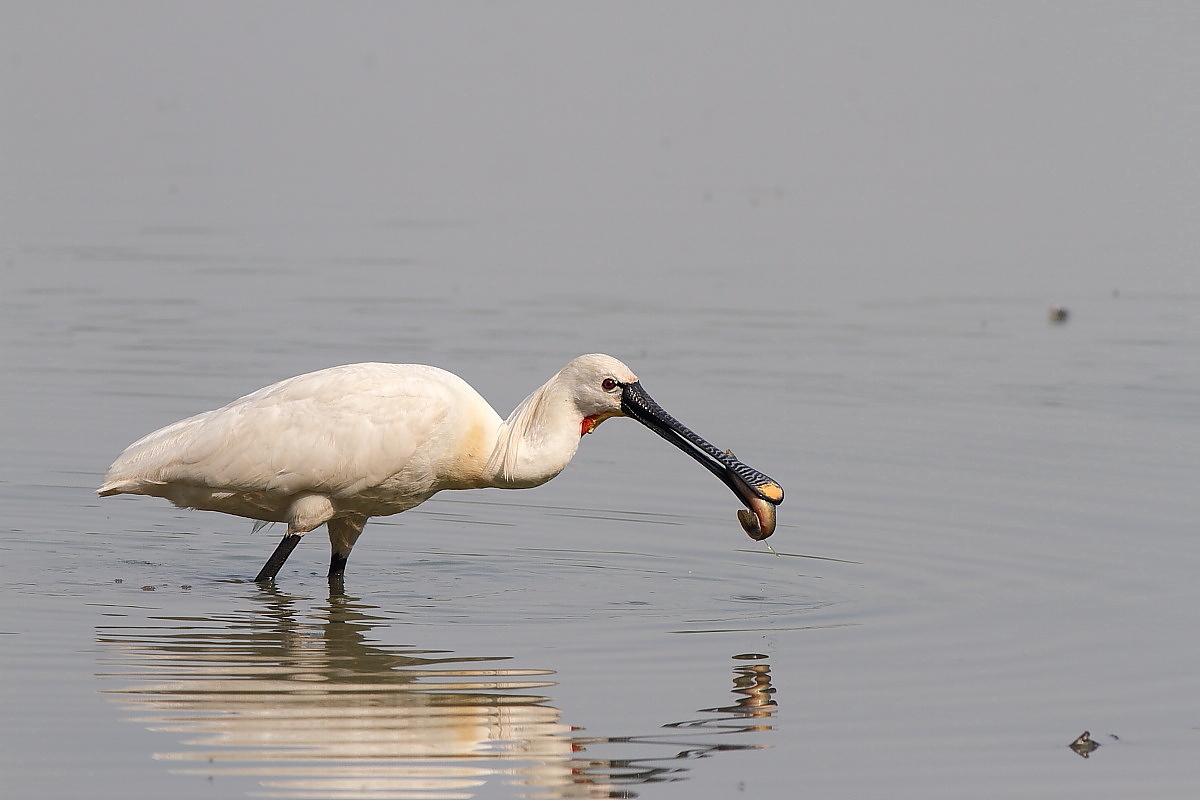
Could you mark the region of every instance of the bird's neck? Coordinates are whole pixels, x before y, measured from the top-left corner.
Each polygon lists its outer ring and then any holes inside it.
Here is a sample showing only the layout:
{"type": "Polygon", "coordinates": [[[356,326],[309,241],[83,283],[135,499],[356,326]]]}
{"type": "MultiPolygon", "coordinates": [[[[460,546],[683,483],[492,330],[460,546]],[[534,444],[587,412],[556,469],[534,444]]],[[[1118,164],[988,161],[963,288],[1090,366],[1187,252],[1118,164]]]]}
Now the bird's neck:
{"type": "Polygon", "coordinates": [[[572,398],[552,379],[521,402],[501,425],[496,444],[488,464],[494,486],[506,488],[526,488],[540,485],[559,474],[568,464],[578,448],[583,419],[572,398]]]}

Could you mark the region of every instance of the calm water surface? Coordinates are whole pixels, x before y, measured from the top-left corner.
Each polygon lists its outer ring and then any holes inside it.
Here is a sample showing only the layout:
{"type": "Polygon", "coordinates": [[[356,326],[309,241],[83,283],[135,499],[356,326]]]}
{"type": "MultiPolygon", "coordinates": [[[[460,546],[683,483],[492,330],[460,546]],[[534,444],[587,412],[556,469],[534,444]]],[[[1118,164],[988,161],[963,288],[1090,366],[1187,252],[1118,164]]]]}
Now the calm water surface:
{"type": "Polygon", "coordinates": [[[32,9],[17,15],[7,126],[23,157],[6,156],[0,387],[0,603],[0,763],[7,797],[374,798],[1192,797],[1200,783],[1200,498],[1200,290],[1195,265],[1194,99],[1195,20],[1110,10],[1085,19],[1058,10],[1030,29],[1027,15],[988,10],[874,27],[829,11],[755,18],[709,10],[686,19],[648,4],[630,29],[584,10],[479,12],[373,7],[350,14],[162,10],[131,4],[97,14],[80,5],[77,32],[32,9]],[[565,474],[536,491],[449,493],[400,516],[372,521],[350,561],[344,593],[330,593],[321,531],[303,543],[270,590],[249,582],[282,531],[143,498],[93,496],[107,463],[141,434],[301,371],[360,360],[432,362],[464,376],[504,414],[570,358],[594,350],[622,357],[668,411],[786,486],[773,553],[742,534],[729,491],[640,426],[616,419],[588,438],[565,474]],[[1144,111],[1138,122],[1089,127],[1093,111],[1118,107],[1144,111]],[[1086,729],[1101,747],[1084,759],[1066,746],[1086,729]],[[1002,138],[995,118],[1027,120],[1022,137],[1002,138]],[[1046,319],[1051,302],[1071,308],[1066,325],[1046,319]]]}

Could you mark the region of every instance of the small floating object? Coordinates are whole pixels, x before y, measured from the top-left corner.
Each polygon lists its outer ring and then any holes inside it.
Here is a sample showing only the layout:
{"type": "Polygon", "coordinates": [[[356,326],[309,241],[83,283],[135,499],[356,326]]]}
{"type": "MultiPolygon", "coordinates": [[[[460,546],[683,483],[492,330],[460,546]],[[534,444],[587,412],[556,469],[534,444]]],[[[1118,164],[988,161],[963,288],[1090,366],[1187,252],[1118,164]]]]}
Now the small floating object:
{"type": "Polygon", "coordinates": [[[1083,758],[1088,758],[1092,752],[1100,746],[1099,743],[1091,739],[1090,732],[1086,730],[1075,740],[1069,746],[1071,749],[1083,758]]]}
{"type": "Polygon", "coordinates": [[[1048,310],[1048,319],[1051,324],[1064,324],[1069,320],[1070,313],[1067,308],[1060,306],[1051,306],[1048,310]]]}

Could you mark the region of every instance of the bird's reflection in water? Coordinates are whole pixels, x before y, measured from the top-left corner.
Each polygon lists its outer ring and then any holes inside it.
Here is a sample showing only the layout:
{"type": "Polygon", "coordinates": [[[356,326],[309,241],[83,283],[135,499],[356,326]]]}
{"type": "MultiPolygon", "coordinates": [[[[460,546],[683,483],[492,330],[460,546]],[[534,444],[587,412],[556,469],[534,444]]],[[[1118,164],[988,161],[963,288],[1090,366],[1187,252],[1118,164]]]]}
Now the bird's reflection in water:
{"type": "Polygon", "coordinates": [[[371,642],[366,633],[388,620],[354,597],[332,596],[324,606],[284,594],[261,591],[252,596],[263,605],[254,612],[207,618],[153,618],[139,626],[110,626],[99,629],[103,678],[132,681],[132,685],[103,692],[136,713],[133,720],[156,730],[184,733],[184,749],[155,756],[179,763],[179,773],[253,776],[262,787],[254,796],[305,798],[467,798],[498,776],[529,798],[637,797],[637,784],[684,779],[687,761],[725,751],[758,748],[764,744],[730,741],[729,735],[769,731],[775,704],[766,657],[754,654],[735,656],[733,703],[697,711],[698,718],[666,724],[658,734],[594,739],[561,720],[562,712],[536,691],[553,686],[552,670],[504,669],[505,657],[470,657],[371,642]]]}

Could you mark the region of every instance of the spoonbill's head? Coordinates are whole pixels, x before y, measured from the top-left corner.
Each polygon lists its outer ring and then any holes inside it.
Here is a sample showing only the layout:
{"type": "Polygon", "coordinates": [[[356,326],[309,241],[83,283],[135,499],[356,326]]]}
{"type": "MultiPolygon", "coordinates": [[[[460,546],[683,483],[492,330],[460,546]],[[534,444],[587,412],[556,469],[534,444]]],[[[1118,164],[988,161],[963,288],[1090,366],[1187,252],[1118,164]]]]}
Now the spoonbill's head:
{"type": "Polygon", "coordinates": [[[576,406],[583,416],[581,434],[590,433],[604,420],[614,416],[628,416],[638,421],[692,457],[726,484],[746,507],[738,516],[743,528],[752,539],[761,540],[773,534],[776,524],[775,508],[784,498],[783,488],[771,478],[741,462],[728,450],[722,451],[685,426],[668,413],[645,391],[637,377],[626,365],[611,356],[592,354],[575,358],[560,374],[572,391],[576,406]]]}
{"type": "Polygon", "coordinates": [[[603,354],[589,354],[576,357],[560,371],[558,377],[570,390],[572,401],[583,418],[580,435],[591,433],[602,421],[615,416],[623,416],[623,391],[625,386],[637,384],[639,380],[630,368],[617,359],[603,354]]]}

